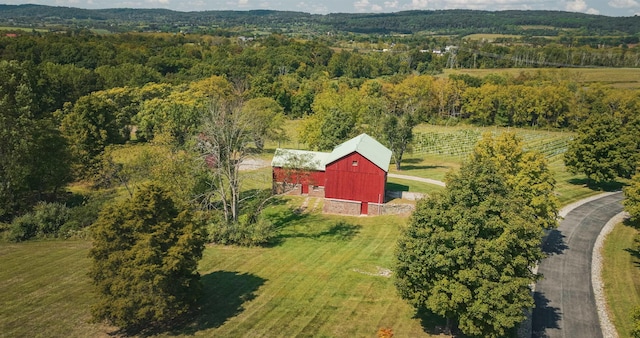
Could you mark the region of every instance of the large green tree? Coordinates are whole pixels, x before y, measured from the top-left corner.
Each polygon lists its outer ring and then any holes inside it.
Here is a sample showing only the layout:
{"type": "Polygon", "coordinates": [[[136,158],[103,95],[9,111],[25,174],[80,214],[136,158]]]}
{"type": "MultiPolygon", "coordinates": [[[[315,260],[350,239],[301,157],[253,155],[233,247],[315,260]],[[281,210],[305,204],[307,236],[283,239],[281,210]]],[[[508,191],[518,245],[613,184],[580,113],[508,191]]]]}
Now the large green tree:
{"type": "Polygon", "coordinates": [[[37,102],[38,98],[34,90],[33,78],[29,64],[24,63],[0,61],[0,78],[4,79],[0,87],[0,221],[21,213],[41,197],[42,193],[55,192],[68,181],[69,159],[66,143],[51,120],[42,114],[37,102]]]}
{"type": "Polygon", "coordinates": [[[618,177],[629,178],[635,173],[636,165],[640,159],[640,143],[637,136],[640,124],[637,117],[627,122],[622,118],[608,112],[594,112],[588,119],[579,126],[576,137],[571,142],[565,154],[565,163],[572,172],[585,174],[588,178],[598,183],[612,181],[618,177]]]}
{"type": "Polygon", "coordinates": [[[640,173],[633,176],[630,185],[624,188],[625,199],[623,202],[625,210],[630,214],[633,220],[640,221],[640,173]]]}
{"type": "Polygon", "coordinates": [[[200,276],[197,271],[197,264],[202,255],[205,237],[203,229],[189,211],[180,209],[166,190],[154,185],[149,185],[137,191],[133,198],[121,201],[105,208],[93,226],[93,248],[89,251],[92,262],[89,274],[97,294],[97,302],[91,307],[94,321],[106,321],[130,332],[139,332],[148,329],[167,326],[194,310],[201,292],[200,276]]]}
{"type": "MultiPolygon", "coordinates": [[[[465,335],[483,337],[500,337],[509,333],[516,325],[524,320],[524,310],[532,307],[534,303],[529,287],[538,277],[530,270],[543,255],[540,246],[544,227],[555,223],[555,219],[541,222],[537,218],[539,209],[533,206],[533,199],[540,197],[526,192],[517,184],[519,176],[535,176],[505,169],[496,153],[502,155],[521,152],[515,144],[507,142],[510,137],[495,140],[487,135],[458,173],[449,176],[446,190],[418,202],[408,227],[398,242],[396,270],[396,285],[400,295],[418,309],[427,309],[454,322],[465,335]]],[[[531,165],[526,158],[520,158],[523,167],[531,165]]],[[[553,212],[546,217],[555,216],[553,212]]]]}

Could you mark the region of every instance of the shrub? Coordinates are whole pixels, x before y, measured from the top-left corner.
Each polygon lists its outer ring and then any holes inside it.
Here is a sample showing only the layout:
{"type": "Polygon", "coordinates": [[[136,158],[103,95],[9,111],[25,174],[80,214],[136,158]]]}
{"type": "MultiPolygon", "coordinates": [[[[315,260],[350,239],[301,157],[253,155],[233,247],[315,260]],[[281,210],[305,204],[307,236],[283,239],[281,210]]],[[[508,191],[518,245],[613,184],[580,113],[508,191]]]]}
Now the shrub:
{"type": "Polygon", "coordinates": [[[40,202],[34,207],[33,212],[37,227],[37,236],[44,237],[53,236],[57,236],[60,229],[69,218],[70,214],[69,209],[64,204],[58,203],[52,203],[40,202]]]}
{"type": "Polygon", "coordinates": [[[27,240],[35,236],[37,232],[38,226],[35,217],[33,213],[28,213],[24,215],[14,218],[11,224],[11,228],[9,238],[12,241],[18,242],[27,240]]]}
{"type": "Polygon", "coordinates": [[[274,238],[277,233],[276,229],[273,223],[263,217],[258,217],[255,221],[246,215],[239,216],[238,222],[227,224],[223,221],[213,222],[208,226],[209,241],[213,243],[228,245],[255,246],[264,245],[269,243],[274,238]]]}
{"type": "Polygon", "coordinates": [[[32,211],[24,215],[15,218],[12,223],[10,232],[9,239],[16,242],[23,241],[36,237],[47,237],[52,236],[57,237],[61,228],[69,219],[70,214],[69,210],[64,204],[58,203],[51,203],[41,202],[36,205],[32,211]]]}
{"type": "Polygon", "coordinates": [[[632,313],[631,318],[633,322],[633,324],[631,332],[631,337],[636,338],[640,338],[640,306],[636,307],[632,313]]]}

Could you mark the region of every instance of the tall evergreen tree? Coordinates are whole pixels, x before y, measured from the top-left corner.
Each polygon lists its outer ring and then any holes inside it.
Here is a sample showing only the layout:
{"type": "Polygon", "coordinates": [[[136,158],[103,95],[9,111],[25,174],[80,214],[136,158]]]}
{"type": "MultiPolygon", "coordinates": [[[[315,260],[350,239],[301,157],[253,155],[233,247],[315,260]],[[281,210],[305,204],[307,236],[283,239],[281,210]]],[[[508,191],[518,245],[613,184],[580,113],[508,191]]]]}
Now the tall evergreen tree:
{"type": "Polygon", "coordinates": [[[94,225],[93,234],[93,247],[90,252],[92,263],[90,274],[97,293],[97,301],[92,308],[93,320],[100,321],[104,320],[129,332],[141,331],[147,329],[167,326],[194,310],[202,289],[197,268],[198,261],[202,256],[205,238],[203,230],[188,211],[181,211],[167,192],[155,185],[149,185],[139,190],[133,198],[122,201],[104,209],[94,225]]]}

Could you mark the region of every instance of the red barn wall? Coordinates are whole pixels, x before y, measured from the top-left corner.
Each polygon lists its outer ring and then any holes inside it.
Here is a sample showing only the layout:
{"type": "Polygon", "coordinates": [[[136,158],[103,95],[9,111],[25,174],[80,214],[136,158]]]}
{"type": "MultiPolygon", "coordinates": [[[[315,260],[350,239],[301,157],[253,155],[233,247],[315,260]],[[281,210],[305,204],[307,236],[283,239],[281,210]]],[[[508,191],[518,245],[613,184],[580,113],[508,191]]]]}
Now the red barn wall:
{"type": "Polygon", "coordinates": [[[327,165],[325,173],[326,177],[325,194],[326,198],[340,199],[367,202],[382,203],[384,200],[386,177],[386,172],[358,153],[355,152],[327,165]],[[357,166],[352,165],[357,160],[357,166]]]}
{"type": "Polygon", "coordinates": [[[308,171],[302,170],[298,171],[294,171],[290,169],[284,169],[280,167],[273,167],[273,178],[274,182],[283,182],[287,179],[287,183],[294,184],[298,184],[314,186],[325,186],[325,172],[321,171],[308,171]]]}

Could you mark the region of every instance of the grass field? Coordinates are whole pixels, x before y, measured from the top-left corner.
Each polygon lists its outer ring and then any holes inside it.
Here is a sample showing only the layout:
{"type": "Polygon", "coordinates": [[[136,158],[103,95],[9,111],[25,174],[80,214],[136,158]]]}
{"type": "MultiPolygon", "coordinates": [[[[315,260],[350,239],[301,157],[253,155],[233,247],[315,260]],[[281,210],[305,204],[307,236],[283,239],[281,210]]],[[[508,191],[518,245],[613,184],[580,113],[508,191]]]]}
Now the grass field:
{"type": "Polygon", "coordinates": [[[618,224],[606,239],[603,251],[603,270],[602,272],[606,298],[609,305],[614,304],[614,306],[609,306],[609,313],[614,324],[618,331],[620,337],[631,337],[630,332],[632,325],[632,320],[631,315],[635,307],[640,306],[640,253],[638,246],[635,240],[638,230],[626,224],[618,224]]]}
{"type": "Polygon", "coordinates": [[[515,39],[523,37],[521,35],[503,34],[502,34],[477,33],[479,34],[471,34],[463,37],[463,39],[474,40],[480,40],[492,42],[499,38],[513,38],[515,39]]]}
{"type": "Polygon", "coordinates": [[[89,324],[89,307],[94,298],[89,291],[89,280],[87,276],[89,262],[87,256],[90,243],[86,241],[43,241],[14,244],[0,243],[0,327],[0,336],[5,337],[96,337],[105,336],[108,328],[102,325],[89,324]]]}
{"type": "Polygon", "coordinates": [[[36,28],[17,27],[9,26],[0,26],[0,31],[16,31],[31,32],[35,31],[40,32],[46,32],[50,31],[48,29],[36,28]]]}
{"type": "Polygon", "coordinates": [[[523,72],[532,72],[547,71],[557,74],[559,78],[569,79],[576,82],[585,84],[594,83],[602,83],[617,88],[623,88],[636,89],[640,88],[640,68],[567,68],[559,69],[551,68],[547,69],[543,68],[510,68],[508,69],[445,69],[442,76],[448,76],[451,74],[466,74],[478,77],[483,77],[489,74],[509,74],[515,76],[523,72]]]}
{"type": "MultiPolygon", "coordinates": [[[[414,310],[397,295],[388,271],[392,266],[393,252],[399,229],[407,219],[398,217],[379,217],[373,218],[328,216],[317,213],[291,213],[301,202],[299,197],[284,199],[281,205],[271,210],[270,216],[280,228],[280,236],[271,248],[246,248],[219,246],[208,246],[200,266],[206,294],[203,305],[203,313],[189,327],[167,334],[171,336],[245,337],[286,337],[303,336],[326,337],[373,337],[380,328],[391,328],[397,337],[426,337],[421,320],[414,317],[414,310]]],[[[87,272],[89,243],[80,241],[50,241],[18,244],[3,244],[0,250],[0,285],[3,291],[0,296],[0,336],[15,337],[93,337],[106,336],[112,329],[99,325],[86,323],[89,317],[88,307],[92,300],[87,272]]]]}

